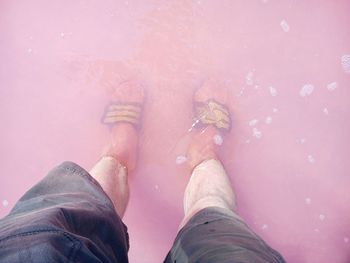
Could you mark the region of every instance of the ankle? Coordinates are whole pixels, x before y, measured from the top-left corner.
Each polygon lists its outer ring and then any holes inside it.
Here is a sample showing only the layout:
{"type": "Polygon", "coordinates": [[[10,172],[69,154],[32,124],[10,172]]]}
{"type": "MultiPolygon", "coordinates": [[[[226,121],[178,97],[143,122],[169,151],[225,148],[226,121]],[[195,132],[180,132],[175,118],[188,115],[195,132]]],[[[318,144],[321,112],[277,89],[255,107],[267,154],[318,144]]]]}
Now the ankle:
{"type": "Polygon", "coordinates": [[[203,130],[199,131],[195,131],[193,135],[192,140],[188,148],[187,154],[188,158],[188,164],[191,169],[192,170],[201,163],[208,160],[214,159],[219,160],[218,156],[219,146],[215,139],[218,136],[222,137],[220,133],[214,126],[208,126],[203,130]]]}
{"type": "Polygon", "coordinates": [[[137,156],[138,138],[137,132],[134,126],[128,123],[120,123],[112,128],[111,136],[112,136],[111,140],[111,144],[107,147],[102,156],[109,156],[117,160],[125,166],[131,171],[135,169],[137,156]]]}

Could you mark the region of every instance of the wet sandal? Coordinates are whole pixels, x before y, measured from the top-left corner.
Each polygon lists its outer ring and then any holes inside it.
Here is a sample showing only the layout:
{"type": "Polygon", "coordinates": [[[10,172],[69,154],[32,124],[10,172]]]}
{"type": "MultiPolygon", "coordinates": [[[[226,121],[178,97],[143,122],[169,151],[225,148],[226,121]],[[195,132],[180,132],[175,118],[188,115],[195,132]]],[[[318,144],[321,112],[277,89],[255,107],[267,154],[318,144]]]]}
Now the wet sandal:
{"type": "Polygon", "coordinates": [[[105,112],[102,119],[102,123],[107,125],[109,126],[113,126],[118,123],[128,123],[132,124],[136,129],[140,128],[141,122],[142,104],[138,103],[113,102],[110,103],[110,104],[106,106],[105,112]]]}
{"type": "Polygon", "coordinates": [[[213,99],[210,99],[204,102],[195,102],[194,105],[195,122],[192,127],[202,127],[210,125],[214,125],[218,129],[222,131],[230,131],[231,127],[231,119],[229,109],[224,105],[218,102],[213,99]]]}

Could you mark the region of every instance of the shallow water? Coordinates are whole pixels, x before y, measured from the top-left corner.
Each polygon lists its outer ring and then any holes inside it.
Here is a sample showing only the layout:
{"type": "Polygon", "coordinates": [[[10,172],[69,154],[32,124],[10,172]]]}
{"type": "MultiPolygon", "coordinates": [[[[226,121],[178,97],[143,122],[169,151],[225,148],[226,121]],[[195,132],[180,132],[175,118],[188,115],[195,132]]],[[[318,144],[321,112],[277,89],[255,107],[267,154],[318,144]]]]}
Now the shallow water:
{"type": "Polygon", "coordinates": [[[350,231],[349,156],[350,72],[350,2],[345,0],[331,1],[279,1],[271,0],[237,1],[213,0],[191,1],[49,1],[39,0],[15,2],[5,0],[0,3],[0,62],[1,135],[0,146],[2,174],[0,188],[0,216],[7,214],[18,198],[55,165],[65,160],[74,161],[87,169],[91,168],[109,139],[109,130],[100,123],[104,108],[110,99],[106,85],[101,80],[104,71],[92,66],[95,60],[128,61],[141,72],[146,86],[147,98],[143,120],[138,168],[131,178],[131,198],[125,220],[129,228],[131,239],[130,262],[159,262],[164,258],[174,239],[182,216],[182,196],[187,179],[183,166],[176,164],[176,157],[182,154],[180,145],[192,123],[192,94],[210,76],[214,75],[230,88],[229,104],[233,113],[233,130],[224,140],[225,154],[222,160],[231,178],[236,192],[239,212],[249,225],[271,245],[282,253],[288,262],[349,262],[350,231]]]}

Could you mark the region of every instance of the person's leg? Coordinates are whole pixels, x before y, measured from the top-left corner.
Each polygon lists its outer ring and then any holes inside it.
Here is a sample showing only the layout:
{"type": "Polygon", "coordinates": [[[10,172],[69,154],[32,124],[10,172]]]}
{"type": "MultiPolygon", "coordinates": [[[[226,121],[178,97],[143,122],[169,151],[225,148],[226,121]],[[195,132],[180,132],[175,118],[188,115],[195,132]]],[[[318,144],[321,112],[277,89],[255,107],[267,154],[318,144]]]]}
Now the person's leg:
{"type": "Polygon", "coordinates": [[[138,126],[132,123],[129,118],[139,124],[140,120],[140,113],[135,112],[140,109],[134,107],[133,103],[143,104],[144,96],[144,91],[141,83],[136,80],[128,80],[122,82],[113,94],[113,99],[119,103],[115,105],[116,109],[106,113],[107,116],[111,116],[112,127],[111,128],[111,142],[107,147],[101,159],[95,164],[90,173],[100,184],[113,203],[119,216],[123,218],[129,199],[129,190],[128,179],[129,173],[135,169],[137,157],[138,141],[138,126]],[[120,122],[120,118],[126,119],[120,122]]]}
{"type": "Polygon", "coordinates": [[[112,129],[112,137],[113,141],[106,152],[90,171],[90,173],[98,182],[112,201],[119,216],[123,218],[129,199],[129,192],[128,177],[129,171],[135,167],[137,144],[137,134],[133,125],[121,123],[112,129]]]}
{"type": "Polygon", "coordinates": [[[123,82],[122,86],[115,92],[113,100],[125,102],[121,105],[114,102],[112,114],[107,121],[112,121],[111,136],[112,140],[107,150],[93,168],[90,174],[76,164],[67,162],[55,168],[41,181],[29,190],[16,204],[8,216],[0,220],[0,254],[1,262],[102,262],[128,262],[127,254],[129,247],[127,228],[120,219],[124,214],[128,201],[129,192],[128,183],[128,173],[134,169],[136,164],[138,138],[136,125],[134,125],[140,109],[136,104],[129,106],[129,102],[143,102],[143,91],[138,83],[134,81],[123,82]],[[119,122],[120,118],[125,121],[125,116],[131,116],[127,121],[119,122]]]}
{"type": "Polygon", "coordinates": [[[217,146],[214,141],[214,136],[222,136],[218,130],[212,126],[209,126],[202,131],[196,131],[192,139],[188,152],[189,163],[192,173],[184,193],[184,219],[180,226],[184,226],[194,214],[207,207],[219,207],[230,211],[235,209],[235,197],[230,180],[217,156],[217,146]]]}
{"type": "Polygon", "coordinates": [[[184,194],[184,218],[180,226],[181,228],[170,251],[165,259],[165,263],[173,263],[177,262],[186,263],[191,262],[212,263],[216,262],[269,263],[280,263],[285,262],[278,252],[269,247],[262,239],[253,232],[235,212],[235,197],[230,180],[223,166],[218,157],[218,142],[222,143],[220,131],[217,127],[229,127],[226,122],[228,113],[221,113],[227,109],[215,103],[219,102],[226,103],[216,88],[215,92],[211,92],[207,84],[198,96],[198,92],[195,97],[201,101],[214,102],[205,109],[198,112],[205,112],[203,123],[207,124],[206,128],[195,131],[187,152],[188,162],[192,172],[184,194]],[[216,100],[209,100],[211,96],[216,100]]]}

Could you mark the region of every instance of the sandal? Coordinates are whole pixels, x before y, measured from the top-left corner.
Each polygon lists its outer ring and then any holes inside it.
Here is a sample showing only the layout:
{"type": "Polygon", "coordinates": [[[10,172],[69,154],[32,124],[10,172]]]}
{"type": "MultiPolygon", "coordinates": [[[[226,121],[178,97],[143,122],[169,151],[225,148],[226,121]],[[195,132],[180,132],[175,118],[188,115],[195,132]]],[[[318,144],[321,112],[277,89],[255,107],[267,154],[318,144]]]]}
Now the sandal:
{"type": "Polygon", "coordinates": [[[224,105],[218,102],[213,99],[208,100],[203,102],[195,102],[194,107],[195,121],[192,127],[204,127],[210,125],[214,125],[218,129],[226,132],[230,131],[231,127],[231,119],[229,109],[224,105]]]}
{"type": "Polygon", "coordinates": [[[141,122],[142,104],[138,103],[128,102],[130,103],[120,102],[112,102],[106,106],[104,114],[102,119],[102,123],[107,125],[109,126],[113,126],[118,123],[128,123],[132,124],[136,129],[140,128],[141,124],[141,122]]]}

